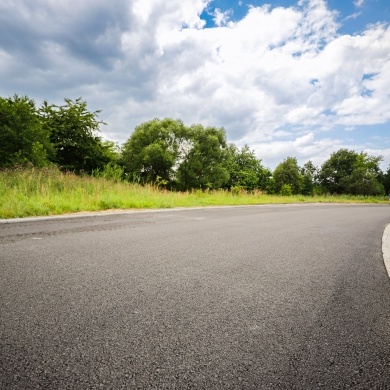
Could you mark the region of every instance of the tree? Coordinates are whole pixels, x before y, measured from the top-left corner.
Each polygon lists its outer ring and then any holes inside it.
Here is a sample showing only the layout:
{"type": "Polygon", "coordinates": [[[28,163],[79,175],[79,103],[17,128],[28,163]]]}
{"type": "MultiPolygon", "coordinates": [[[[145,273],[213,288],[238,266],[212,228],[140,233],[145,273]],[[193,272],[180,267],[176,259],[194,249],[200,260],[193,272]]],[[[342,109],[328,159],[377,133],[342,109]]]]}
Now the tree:
{"type": "Polygon", "coordinates": [[[182,121],[169,118],[162,119],[154,119],[137,126],[123,147],[121,161],[125,169],[126,174],[131,178],[137,177],[142,183],[154,182],[158,179],[170,183],[174,180],[177,168],[187,148],[187,130],[182,121]]]}
{"type": "Polygon", "coordinates": [[[390,194],[390,164],[389,166],[385,172],[382,172],[381,176],[380,174],[380,181],[382,184],[384,188],[386,194],[390,194]]]}
{"type": "Polygon", "coordinates": [[[319,178],[321,186],[324,190],[326,192],[338,194],[347,193],[345,185],[345,181],[343,184],[343,179],[351,175],[358,155],[354,150],[341,149],[336,152],[332,153],[329,159],[324,162],[319,173],[319,178]]]}
{"type": "Polygon", "coordinates": [[[296,158],[291,157],[287,157],[284,161],[277,166],[274,171],[273,176],[275,183],[275,192],[280,193],[284,185],[289,185],[293,194],[297,194],[301,192],[302,188],[302,176],[296,158]]]}
{"type": "Polygon", "coordinates": [[[352,150],[341,149],[332,154],[329,159],[325,161],[321,168],[319,175],[320,183],[323,189],[327,192],[338,194],[373,195],[377,195],[383,193],[383,187],[380,182],[380,172],[379,164],[383,157],[374,157],[362,152],[359,154],[352,150]]]}
{"type": "Polygon", "coordinates": [[[183,159],[178,168],[177,175],[177,180],[178,188],[182,190],[186,190],[194,188],[207,189],[216,189],[221,187],[226,184],[229,179],[229,173],[226,165],[227,153],[227,147],[225,130],[223,128],[207,127],[197,124],[190,127],[188,135],[188,142],[186,151],[183,155],[183,159]]]}
{"type": "Polygon", "coordinates": [[[227,149],[227,167],[229,175],[229,179],[226,185],[229,188],[236,187],[240,187],[246,190],[252,190],[260,188],[265,190],[267,185],[268,180],[271,175],[269,170],[265,169],[261,164],[261,160],[257,159],[253,151],[247,145],[239,149],[233,144],[230,144],[227,149]]]}
{"type": "Polygon", "coordinates": [[[182,121],[166,118],[162,120],[157,119],[138,125],[123,147],[121,161],[125,168],[127,175],[144,183],[149,182],[165,182],[168,186],[182,190],[194,188],[218,188],[228,180],[229,175],[224,165],[226,158],[226,138],[224,129],[218,129],[214,127],[205,128],[201,125],[193,125],[189,128],[185,126],[182,121]]]}
{"type": "Polygon", "coordinates": [[[36,166],[41,167],[49,163],[49,157],[53,154],[53,149],[49,137],[49,133],[42,125],[34,101],[25,96],[21,97],[15,94],[12,98],[0,98],[0,167],[10,167],[19,164],[31,163],[36,166]]]}
{"type": "Polygon", "coordinates": [[[381,156],[377,157],[369,156],[365,153],[361,152],[357,157],[353,167],[352,173],[348,176],[345,177],[340,180],[341,185],[345,188],[346,193],[357,195],[382,195],[384,192],[384,188],[379,179],[381,173],[379,166],[380,161],[383,160],[381,156]]]}
{"type": "Polygon", "coordinates": [[[116,164],[119,162],[121,155],[121,150],[120,146],[116,143],[112,141],[102,141],[101,144],[102,152],[105,158],[105,159],[109,160],[109,164],[116,164]]]}
{"type": "Polygon", "coordinates": [[[317,173],[318,171],[317,167],[309,160],[310,161],[306,162],[301,170],[302,180],[302,187],[301,191],[303,195],[313,195],[316,184],[317,173]]]}
{"type": "Polygon", "coordinates": [[[49,104],[45,101],[39,111],[40,117],[44,127],[50,134],[50,138],[55,150],[55,154],[52,161],[58,164],[62,170],[74,171],[78,173],[83,171],[89,173],[98,168],[104,167],[110,160],[109,154],[106,146],[97,134],[100,130],[100,125],[104,123],[98,120],[98,115],[100,111],[90,112],[87,108],[87,103],[80,98],[73,101],[70,99],[65,99],[65,105],[59,106],[49,104]]]}

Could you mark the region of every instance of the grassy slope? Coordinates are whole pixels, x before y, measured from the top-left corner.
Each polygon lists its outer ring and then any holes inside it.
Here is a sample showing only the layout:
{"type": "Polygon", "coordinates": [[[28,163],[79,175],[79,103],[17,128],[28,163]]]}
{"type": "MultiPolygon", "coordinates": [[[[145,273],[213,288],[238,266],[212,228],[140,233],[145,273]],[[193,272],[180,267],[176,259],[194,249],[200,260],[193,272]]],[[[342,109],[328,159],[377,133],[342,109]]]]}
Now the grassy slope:
{"type": "Polygon", "coordinates": [[[32,216],[54,215],[82,211],[95,211],[111,209],[133,209],[186,207],[226,205],[247,205],[308,202],[367,203],[387,203],[387,199],[382,197],[342,196],[337,197],[331,196],[307,197],[301,195],[285,197],[258,193],[250,194],[243,192],[239,194],[233,194],[227,191],[219,191],[209,192],[195,191],[188,193],[171,192],[159,189],[153,186],[142,186],[135,184],[114,181],[86,176],[82,177],[71,174],[64,174],[53,168],[40,170],[36,169],[21,169],[0,171],[0,218],[12,218],[32,216]]]}

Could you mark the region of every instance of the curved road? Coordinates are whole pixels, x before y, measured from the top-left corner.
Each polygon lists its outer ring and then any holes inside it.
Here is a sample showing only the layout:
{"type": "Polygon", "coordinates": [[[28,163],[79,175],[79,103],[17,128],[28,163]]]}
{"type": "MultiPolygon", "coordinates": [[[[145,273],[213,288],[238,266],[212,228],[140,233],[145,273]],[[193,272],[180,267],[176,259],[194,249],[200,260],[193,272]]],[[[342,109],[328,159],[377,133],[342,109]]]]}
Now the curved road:
{"type": "Polygon", "coordinates": [[[390,389],[390,283],[382,257],[382,234],[390,219],[390,207],[377,205],[280,205],[268,206],[194,209],[39,219],[14,223],[0,223],[0,389],[291,389],[390,389]]]}

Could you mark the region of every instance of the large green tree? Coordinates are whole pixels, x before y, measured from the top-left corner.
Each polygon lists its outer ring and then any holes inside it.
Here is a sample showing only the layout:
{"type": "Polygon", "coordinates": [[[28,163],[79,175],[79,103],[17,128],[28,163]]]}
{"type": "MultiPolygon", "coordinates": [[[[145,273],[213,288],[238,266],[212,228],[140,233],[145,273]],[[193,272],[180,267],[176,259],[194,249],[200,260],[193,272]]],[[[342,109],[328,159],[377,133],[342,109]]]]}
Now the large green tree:
{"type": "Polygon", "coordinates": [[[229,176],[226,166],[226,137],[224,129],[220,129],[213,127],[204,127],[200,125],[185,126],[182,121],[169,118],[162,119],[156,119],[138,125],[123,147],[121,160],[127,175],[132,179],[137,179],[144,183],[153,182],[165,183],[169,187],[184,190],[195,188],[205,189],[210,188],[218,188],[227,182],[229,176]]]}
{"type": "Polygon", "coordinates": [[[227,151],[227,167],[229,175],[229,179],[226,185],[228,188],[239,187],[248,190],[261,189],[265,190],[267,186],[268,180],[271,175],[270,171],[262,166],[261,160],[257,159],[253,150],[250,150],[248,144],[240,149],[233,144],[229,144],[227,151]]]}
{"type": "Polygon", "coordinates": [[[50,135],[50,140],[54,147],[55,151],[53,162],[57,163],[61,169],[70,171],[91,173],[95,169],[104,167],[110,160],[111,153],[109,144],[104,144],[98,134],[100,130],[100,125],[104,123],[98,120],[99,111],[92,112],[88,110],[87,102],[79,98],[74,101],[70,99],[65,99],[65,104],[60,106],[55,105],[44,102],[40,108],[39,112],[44,128],[50,135]]]}
{"type": "Polygon", "coordinates": [[[352,174],[356,160],[358,155],[355,151],[346,149],[341,149],[331,154],[330,158],[323,163],[319,174],[319,178],[321,186],[326,192],[338,194],[347,193],[347,192],[344,180],[352,174]]]}
{"type": "Polygon", "coordinates": [[[125,169],[126,174],[132,179],[136,178],[144,183],[149,182],[156,182],[157,179],[170,184],[174,179],[178,165],[188,146],[187,135],[188,132],[182,121],[169,118],[162,119],[154,119],[137,126],[123,147],[121,161],[125,169]]]}
{"type": "Polygon", "coordinates": [[[280,194],[285,187],[288,186],[293,194],[297,194],[301,192],[303,184],[303,180],[300,169],[297,162],[297,159],[293,157],[288,157],[276,167],[273,173],[274,184],[275,192],[280,194]]]}
{"type": "Polygon", "coordinates": [[[341,183],[345,189],[346,193],[357,195],[382,195],[384,192],[384,188],[380,180],[382,173],[380,170],[379,165],[382,159],[382,156],[374,157],[362,152],[357,157],[351,174],[341,179],[341,183]]]}
{"type": "Polygon", "coordinates": [[[5,98],[0,98],[0,167],[10,167],[19,164],[32,163],[33,165],[41,167],[49,163],[49,159],[52,155],[53,151],[49,136],[49,131],[42,126],[34,101],[25,96],[14,95],[13,97],[5,98]]]}
{"type": "Polygon", "coordinates": [[[229,179],[229,174],[226,163],[227,159],[227,149],[226,134],[224,128],[208,127],[204,127],[197,123],[189,128],[187,147],[177,171],[177,184],[179,189],[184,190],[197,188],[202,189],[216,189],[225,185],[229,179]]]}
{"type": "Polygon", "coordinates": [[[352,150],[341,149],[331,155],[330,158],[323,163],[319,176],[320,183],[324,191],[337,194],[374,195],[378,195],[384,192],[383,186],[380,182],[381,171],[378,165],[382,159],[381,155],[378,157],[370,156],[366,153],[361,152],[360,154],[352,150]]]}

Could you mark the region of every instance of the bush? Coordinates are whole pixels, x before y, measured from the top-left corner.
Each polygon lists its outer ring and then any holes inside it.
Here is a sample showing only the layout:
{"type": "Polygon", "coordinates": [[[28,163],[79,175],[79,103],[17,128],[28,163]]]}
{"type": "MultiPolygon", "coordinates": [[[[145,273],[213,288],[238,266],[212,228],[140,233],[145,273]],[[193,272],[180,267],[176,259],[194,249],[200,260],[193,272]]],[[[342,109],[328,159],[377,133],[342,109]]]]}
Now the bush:
{"type": "Polygon", "coordinates": [[[280,189],[280,194],[283,196],[291,196],[293,194],[291,186],[288,184],[283,184],[281,190],[280,189]]]}

